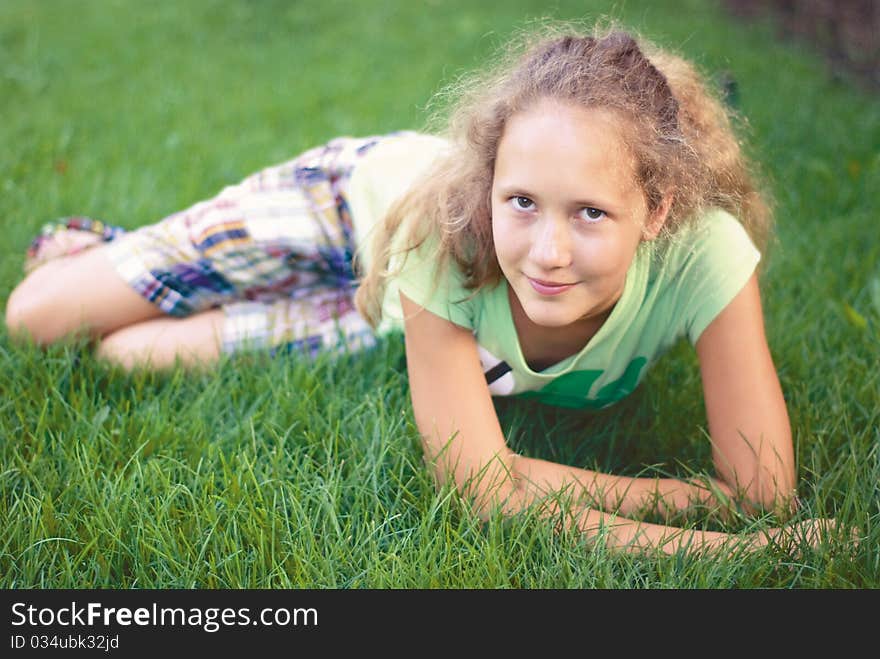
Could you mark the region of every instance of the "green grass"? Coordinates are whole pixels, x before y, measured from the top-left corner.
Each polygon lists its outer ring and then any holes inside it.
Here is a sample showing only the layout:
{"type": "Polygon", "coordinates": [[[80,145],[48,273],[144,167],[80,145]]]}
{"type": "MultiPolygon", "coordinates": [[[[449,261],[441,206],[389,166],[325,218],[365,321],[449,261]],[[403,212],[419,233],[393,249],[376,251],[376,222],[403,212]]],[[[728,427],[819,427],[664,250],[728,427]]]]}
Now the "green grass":
{"type": "MultiPolygon", "coordinates": [[[[617,3],[509,0],[502,2],[176,2],[6,0],[0,7],[0,223],[0,299],[3,303],[20,276],[23,251],[42,223],[68,214],[85,214],[134,228],[214,194],[223,186],[338,134],[362,135],[423,126],[428,99],[443,83],[479,64],[516,29],[535,17],[592,18],[607,13],[693,58],[712,74],[726,69],[737,78],[755,154],[764,164],[777,200],[778,233],[763,280],[767,331],[791,413],[804,515],[829,515],[860,528],[864,539],[852,556],[835,540],[794,560],[774,549],[723,560],[614,554],[527,517],[481,525],[452,491],[436,492],[423,463],[409,405],[401,337],[390,337],[369,355],[308,363],[294,359],[236,358],[207,373],[128,374],[95,361],[84,345],[73,342],[44,352],[0,338],[0,586],[8,588],[333,587],[877,588],[880,584],[880,452],[880,241],[877,225],[880,182],[880,101],[828,76],[821,61],[801,46],[777,44],[770,25],[743,27],[706,2],[617,3]]],[[[612,410],[589,414],[499,403],[499,413],[515,449],[552,460],[627,473],[687,473],[712,469],[697,367],[692,350],[682,344],[665,357],[631,399],[612,410]]],[[[732,530],[762,527],[761,519],[734,523],[732,530]]]]}

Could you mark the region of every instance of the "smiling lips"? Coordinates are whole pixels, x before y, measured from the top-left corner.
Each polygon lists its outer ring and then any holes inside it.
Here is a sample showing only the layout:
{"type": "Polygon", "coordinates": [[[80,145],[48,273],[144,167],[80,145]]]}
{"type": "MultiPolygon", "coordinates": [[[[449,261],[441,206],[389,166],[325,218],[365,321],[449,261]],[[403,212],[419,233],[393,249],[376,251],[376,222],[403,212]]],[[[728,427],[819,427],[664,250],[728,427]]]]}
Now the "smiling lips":
{"type": "Polygon", "coordinates": [[[574,286],[576,284],[566,284],[535,279],[528,277],[527,278],[532,287],[541,295],[550,296],[561,294],[574,286]]]}

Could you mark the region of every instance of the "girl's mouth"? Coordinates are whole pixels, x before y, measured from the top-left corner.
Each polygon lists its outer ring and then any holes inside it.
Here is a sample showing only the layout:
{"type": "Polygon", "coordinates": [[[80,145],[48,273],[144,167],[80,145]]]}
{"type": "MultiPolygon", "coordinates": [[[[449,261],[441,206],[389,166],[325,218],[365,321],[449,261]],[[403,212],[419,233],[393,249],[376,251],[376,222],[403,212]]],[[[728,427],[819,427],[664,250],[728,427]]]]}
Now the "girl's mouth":
{"type": "Polygon", "coordinates": [[[560,294],[566,291],[576,284],[571,283],[567,284],[565,283],[551,282],[532,278],[527,276],[527,278],[533,289],[542,295],[551,296],[560,294]]]}

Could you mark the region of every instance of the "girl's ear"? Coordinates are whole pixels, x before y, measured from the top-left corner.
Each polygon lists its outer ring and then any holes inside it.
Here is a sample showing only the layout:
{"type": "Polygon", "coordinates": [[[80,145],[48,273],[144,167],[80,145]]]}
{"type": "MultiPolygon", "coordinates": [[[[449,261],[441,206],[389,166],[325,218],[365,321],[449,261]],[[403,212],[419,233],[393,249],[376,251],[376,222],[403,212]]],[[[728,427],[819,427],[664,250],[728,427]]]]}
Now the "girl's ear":
{"type": "Polygon", "coordinates": [[[661,202],[657,208],[649,214],[648,219],[642,231],[642,240],[654,240],[659,234],[665,224],[668,215],[673,201],[673,192],[668,192],[663,195],[661,202]]]}

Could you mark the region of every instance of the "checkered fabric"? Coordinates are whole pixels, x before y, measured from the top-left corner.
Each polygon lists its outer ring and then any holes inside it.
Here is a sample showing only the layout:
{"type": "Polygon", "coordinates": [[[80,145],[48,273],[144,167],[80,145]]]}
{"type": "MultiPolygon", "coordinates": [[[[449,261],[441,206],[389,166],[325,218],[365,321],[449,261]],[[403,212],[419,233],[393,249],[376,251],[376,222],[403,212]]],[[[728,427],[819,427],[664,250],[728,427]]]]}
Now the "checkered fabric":
{"type": "Polygon", "coordinates": [[[355,249],[352,224],[346,196],[346,185],[357,160],[382,140],[382,136],[364,138],[340,137],[286,162],[257,172],[236,185],[223,189],[219,195],[153,224],[129,232],[103,223],[110,255],[120,275],[136,291],[171,316],[184,317],[210,308],[223,307],[226,316],[222,348],[229,353],[245,349],[302,350],[312,355],[324,349],[360,349],[375,344],[374,334],[354,308],[353,298],[356,282],[351,262],[355,249]]]}

